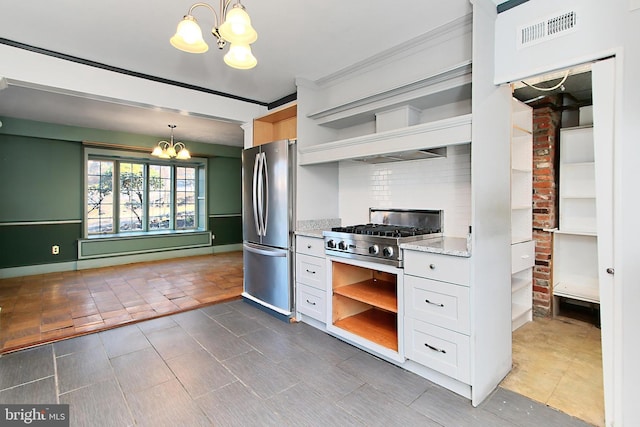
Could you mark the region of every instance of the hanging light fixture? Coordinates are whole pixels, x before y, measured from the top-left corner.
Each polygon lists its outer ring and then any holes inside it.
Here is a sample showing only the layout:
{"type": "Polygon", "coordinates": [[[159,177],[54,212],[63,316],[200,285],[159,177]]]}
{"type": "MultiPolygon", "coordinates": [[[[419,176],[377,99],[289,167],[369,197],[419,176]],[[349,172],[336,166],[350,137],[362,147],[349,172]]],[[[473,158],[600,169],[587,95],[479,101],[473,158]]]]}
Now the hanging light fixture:
{"type": "Polygon", "coordinates": [[[166,159],[176,158],[182,160],[190,159],[191,157],[189,152],[186,148],[185,144],[181,142],[174,142],[173,130],[178,126],[170,124],[168,127],[171,128],[171,132],[170,141],[159,141],[157,146],[154,149],[151,154],[154,156],[161,158],[166,159]]]}
{"type": "Polygon", "coordinates": [[[192,14],[197,7],[205,7],[212,11],[215,17],[215,25],[210,32],[216,37],[218,49],[223,49],[228,41],[231,45],[229,51],[224,58],[225,63],[233,68],[244,69],[250,69],[256,66],[257,60],[252,54],[250,45],[257,40],[257,33],[251,24],[250,18],[244,7],[239,0],[229,9],[230,4],[232,0],[220,0],[220,14],[211,6],[206,3],[196,3],[191,6],[187,14],[178,25],[175,35],[170,39],[170,43],[179,50],[191,53],[203,53],[208,51],[208,46],[203,38],[201,29],[192,14]]]}

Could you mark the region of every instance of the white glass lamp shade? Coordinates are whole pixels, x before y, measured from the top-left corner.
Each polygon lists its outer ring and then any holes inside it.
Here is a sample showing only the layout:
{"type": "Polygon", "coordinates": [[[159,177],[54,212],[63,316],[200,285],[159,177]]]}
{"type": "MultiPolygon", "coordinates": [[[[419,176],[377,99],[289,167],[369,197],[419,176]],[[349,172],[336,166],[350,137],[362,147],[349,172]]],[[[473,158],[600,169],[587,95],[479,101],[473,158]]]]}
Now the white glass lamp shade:
{"type": "Polygon", "coordinates": [[[175,35],[170,39],[170,43],[176,48],[183,51],[191,53],[203,53],[208,51],[208,46],[202,36],[202,32],[194,17],[190,15],[186,15],[178,25],[175,35]]]}
{"type": "Polygon", "coordinates": [[[154,148],[154,149],[151,154],[154,156],[159,157],[161,156],[163,152],[162,148],[158,145],[154,148]]]}
{"type": "Polygon", "coordinates": [[[171,158],[173,158],[177,156],[176,150],[175,149],[173,145],[171,145],[166,149],[167,155],[171,158]]]}
{"type": "Polygon", "coordinates": [[[239,69],[251,69],[257,65],[257,59],[252,55],[251,49],[249,45],[237,44],[231,44],[229,51],[225,54],[224,58],[224,62],[231,67],[239,69]]]}
{"type": "Polygon", "coordinates": [[[179,150],[176,157],[181,160],[186,160],[191,158],[189,151],[185,148],[181,148],[183,149],[179,150]]]}
{"type": "Polygon", "coordinates": [[[253,43],[257,40],[257,33],[251,25],[251,21],[249,16],[242,6],[236,4],[232,9],[227,12],[225,22],[219,27],[219,32],[223,39],[232,44],[243,44],[247,45],[253,43]]]}

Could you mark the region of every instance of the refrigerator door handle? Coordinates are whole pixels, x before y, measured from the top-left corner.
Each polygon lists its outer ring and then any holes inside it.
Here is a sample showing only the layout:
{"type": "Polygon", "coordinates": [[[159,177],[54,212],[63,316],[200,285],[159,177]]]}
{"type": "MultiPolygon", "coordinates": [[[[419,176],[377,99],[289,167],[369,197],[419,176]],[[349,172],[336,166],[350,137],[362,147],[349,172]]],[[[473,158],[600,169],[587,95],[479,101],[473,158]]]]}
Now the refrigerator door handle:
{"type": "Polygon", "coordinates": [[[264,180],[264,185],[263,189],[264,193],[263,219],[262,235],[266,236],[267,232],[267,228],[269,212],[269,176],[267,168],[267,162],[266,153],[262,153],[264,166],[263,168],[264,180]]]}
{"type": "Polygon", "coordinates": [[[264,197],[265,161],[264,153],[258,153],[258,173],[257,194],[258,204],[257,202],[259,228],[257,233],[261,236],[264,236],[264,211],[265,207],[264,202],[264,197]]]}
{"type": "Polygon", "coordinates": [[[260,237],[261,233],[261,228],[259,223],[258,200],[258,182],[259,172],[260,156],[260,152],[255,158],[253,173],[253,183],[252,192],[253,206],[252,204],[253,211],[253,215],[254,223],[256,228],[256,232],[260,237]]]}
{"type": "Polygon", "coordinates": [[[272,250],[264,249],[264,247],[248,243],[244,243],[243,245],[245,249],[249,252],[251,252],[262,255],[274,257],[287,257],[287,251],[280,249],[276,250],[272,250]]]}

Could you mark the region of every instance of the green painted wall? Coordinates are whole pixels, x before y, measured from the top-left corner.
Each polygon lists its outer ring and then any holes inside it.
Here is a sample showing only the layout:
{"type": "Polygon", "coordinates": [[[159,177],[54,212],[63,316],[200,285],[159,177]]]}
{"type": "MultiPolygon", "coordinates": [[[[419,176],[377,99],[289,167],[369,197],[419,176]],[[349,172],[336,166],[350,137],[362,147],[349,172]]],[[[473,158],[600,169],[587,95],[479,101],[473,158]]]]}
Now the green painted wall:
{"type": "Polygon", "coordinates": [[[4,184],[0,186],[0,221],[5,222],[82,219],[82,148],[81,143],[10,135],[0,135],[0,180],[4,184]]]}
{"type": "Polygon", "coordinates": [[[0,264],[0,268],[18,267],[22,266],[77,261],[77,243],[82,231],[82,223],[64,224],[40,224],[30,225],[0,226],[0,264]],[[58,245],[60,250],[58,255],[53,255],[51,249],[52,245],[58,245]]]}
{"type": "MultiPolygon", "coordinates": [[[[140,148],[149,148],[149,153],[159,140],[168,139],[168,134],[153,136],[121,132],[117,132],[71,126],[66,126],[0,116],[2,123],[0,134],[17,135],[51,140],[74,141],[88,141],[140,148]]],[[[229,146],[188,141],[179,139],[186,144],[191,154],[196,157],[210,157],[214,156],[241,158],[242,148],[229,146]]]]}
{"type": "MultiPolygon", "coordinates": [[[[17,267],[77,260],[77,240],[82,238],[82,223],[58,224],[8,225],[3,223],[42,221],[83,220],[83,150],[82,141],[93,141],[129,147],[152,147],[166,135],[158,137],[112,132],[68,126],[62,126],[19,119],[0,117],[2,124],[0,130],[0,196],[0,268],[17,267]],[[50,253],[53,244],[60,245],[60,255],[55,256],[50,253]]],[[[208,196],[209,214],[239,214],[241,210],[241,148],[184,141],[194,156],[209,157],[208,196]]],[[[209,226],[215,226],[216,240],[213,245],[240,243],[242,239],[241,224],[236,220],[219,220],[209,218],[209,226]]]]}
{"type": "Polygon", "coordinates": [[[208,160],[208,192],[209,214],[240,214],[242,210],[242,190],[241,186],[242,174],[242,169],[241,158],[231,158],[215,157],[208,160]]]}

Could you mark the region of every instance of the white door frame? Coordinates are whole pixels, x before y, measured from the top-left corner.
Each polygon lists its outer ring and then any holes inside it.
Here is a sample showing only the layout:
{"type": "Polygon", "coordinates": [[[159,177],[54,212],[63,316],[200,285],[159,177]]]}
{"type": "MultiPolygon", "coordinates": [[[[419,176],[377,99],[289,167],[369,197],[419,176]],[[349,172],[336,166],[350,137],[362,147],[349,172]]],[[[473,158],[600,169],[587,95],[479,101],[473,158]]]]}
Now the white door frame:
{"type": "Polygon", "coordinates": [[[614,235],[615,237],[614,216],[616,210],[615,189],[616,180],[614,175],[615,153],[616,61],[614,57],[594,63],[592,67],[593,117],[594,123],[594,148],[596,191],[596,206],[598,249],[598,273],[600,300],[601,333],[605,411],[605,422],[607,426],[615,424],[616,403],[620,404],[620,381],[615,380],[621,376],[620,343],[614,332],[620,330],[621,322],[620,314],[613,308],[622,306],[615,300],[620,297],[614,283],[615,256],[614,235]]]}

